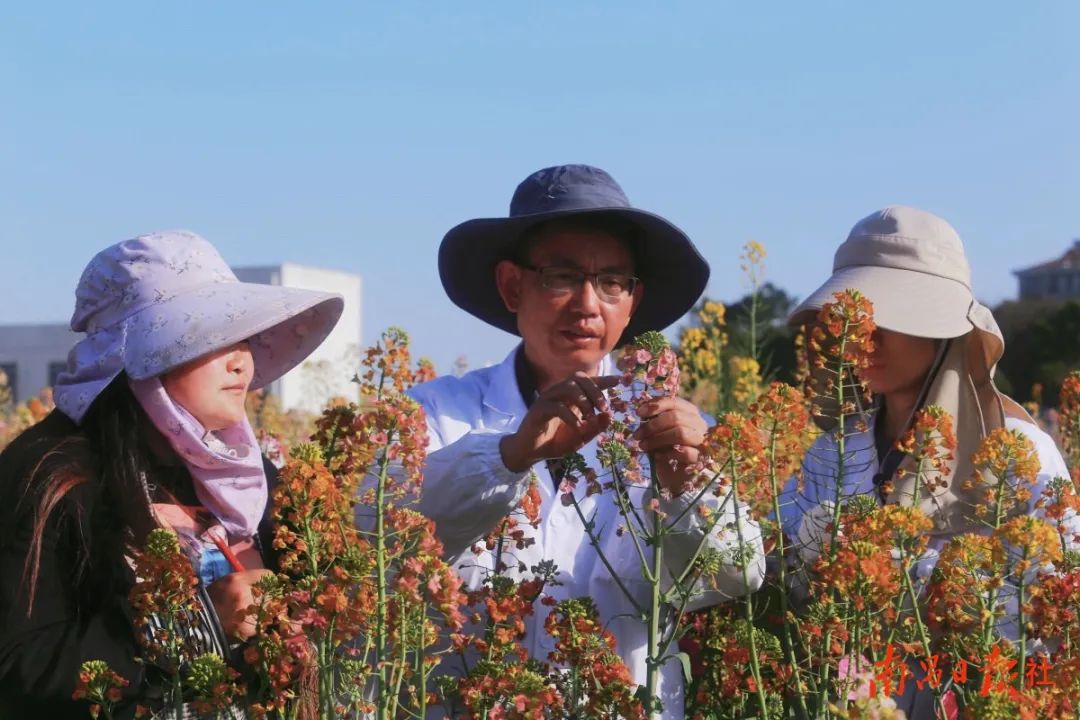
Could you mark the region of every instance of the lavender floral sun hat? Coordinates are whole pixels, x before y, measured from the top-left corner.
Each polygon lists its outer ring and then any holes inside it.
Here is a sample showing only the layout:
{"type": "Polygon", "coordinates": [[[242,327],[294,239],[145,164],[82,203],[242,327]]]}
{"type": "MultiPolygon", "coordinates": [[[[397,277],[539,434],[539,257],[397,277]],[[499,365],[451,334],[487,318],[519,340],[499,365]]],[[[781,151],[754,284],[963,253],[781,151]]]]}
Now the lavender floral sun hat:
{"type": "Polygon", "coordinates": [[[73,331],[87,333],[70,351],[67,370],[59,376],[53,392],[58,409],[79,423],[94,399],[123,371],[135,381],[153,377],[215,351],[248,340],[254,361],[253,389],[262,388],[300,363],[323,342],[338,321],[345,303],[338,294],[240,282],[214,247],[199,235],[186,231],[165,231],[141,236],[115,244],[97,254],[84,270],[76,290],[76,307],[69,326],[73,331]]]}

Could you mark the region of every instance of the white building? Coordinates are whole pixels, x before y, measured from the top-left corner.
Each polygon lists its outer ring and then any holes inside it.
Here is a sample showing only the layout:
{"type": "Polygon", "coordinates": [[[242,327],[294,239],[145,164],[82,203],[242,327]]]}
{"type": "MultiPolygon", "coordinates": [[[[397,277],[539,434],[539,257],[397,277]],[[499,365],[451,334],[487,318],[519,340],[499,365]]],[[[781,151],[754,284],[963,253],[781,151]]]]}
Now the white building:
{"type": "Polygon", "coordinates": [[[1075,239],[1071,248],[1057,259],[1019,270],[1013,271],[1019,282],[1019,300],[1066,300],[1080,297],[1080,239],[1075,239]]]}
{"type": "Polygon", "coordinates": [[[35,325],[0,325],[0,369],[5,373],[14,402],[23,402],[37,395],[43,388],[52,386],[60,373],[66,368],[68,352],[83,334],[70,331],[67,324],[55,323],[35,325]]]}
{"type": "MultiPolygon", "coordinates": [[[[332,397],[343,396],[351,400],[358,399],[358,389],[351,379],[358,370],[361,353],[361,277],[355,274],[288,263],[278,265],[232,268],[241,281],[341,293],[345,297],[344,311],[338,324],[321,346],[302,364],[271,385],[268,390],[279,397],[284,408],[317,411],[332,397]]],[[[68,352],[83,335],[69,330],[66,322],[34,325],[0,325],[0,369],[6,374],[15,402],[23,402],[36,395],[42,388],[53,385],[58,374],[65,369],[68,352]]]]}

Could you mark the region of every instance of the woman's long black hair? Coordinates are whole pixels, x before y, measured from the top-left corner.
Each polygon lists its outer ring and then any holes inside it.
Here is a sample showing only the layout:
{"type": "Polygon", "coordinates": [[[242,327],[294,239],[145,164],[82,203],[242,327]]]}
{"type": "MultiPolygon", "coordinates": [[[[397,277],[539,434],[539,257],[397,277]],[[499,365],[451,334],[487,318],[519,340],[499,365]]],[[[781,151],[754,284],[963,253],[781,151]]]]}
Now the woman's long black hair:
{"type": "MultiPolygon", "coordinates": [[[[150,421],[131,391],[125,373],[119,374],[93,402],[78,425],[57,409],[40,423],[24,431],[0,455],[0,483],[16,490],[14,504],[4,512],[13,514],[0,532],[29,534],[29,546],[22,578],[27,617],[32,612],[43,546],[49,533],[58,532],[74,540],[71,561],[74,585],[81,596],[89,600],[125,581],[127,570],[122,558],[156,526],[145,484],[155,458],[148,439],[153,430],[150,421]]],[[[9,500],[13,497],[6,490],[2,495],[9,500]]]]}

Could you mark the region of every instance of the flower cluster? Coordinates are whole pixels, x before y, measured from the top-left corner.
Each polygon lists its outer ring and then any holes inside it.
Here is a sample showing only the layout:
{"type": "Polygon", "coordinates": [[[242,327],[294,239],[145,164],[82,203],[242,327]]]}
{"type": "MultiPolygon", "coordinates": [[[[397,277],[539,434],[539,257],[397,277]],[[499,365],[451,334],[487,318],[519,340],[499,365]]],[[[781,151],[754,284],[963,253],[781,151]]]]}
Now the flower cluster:
{"type": "Polygon", "coordinates": [[[732,380],[732,387],[731,392],[733,401],[737,407],[745,407],[760,395],[763,389],[763,381],[759,362],[755,358],[735,355],[729,359],[730,373],[732,380]]]}
{"type": "Polygon", "coordinates": [[[812,398],[815,416],[833,420],[856,413],[859,401],[868,402],[870,393],[858,374],[867,366],[874,347],[872,336],[876,328],[873,318],[872,302],[858,291],[849,289],[835,294],[833,302],[826,303],[818,313],[817,321],[810,330],[809,349],[811,368],[808,395],[812,398]]]}
{"type": "Polygon", "coordinates": [[[726,309],[723,304],[706,300],[697,314],[697,325],[684,329],[679,336],[678,363],[684,374],[686,389],[695,401],[709,407],[714,407],[718,401],[724,382],[724,359],[728,342],[725,320],[726,309]]]}
{"type": "Polygon", "coordinates": [[[724,414],[708,432],[699,449],[702,459],[702,471],[696,476],[710,482],[712,474],[720,474],[720,481],[714,490],[717,494],[728,491],[733,479],[737,497],[742,501],[748,503],[756,517],[764,516],[772,509],[774,496],[768,483],[764,481],[767,476],[768,468],[763,433],[750,419],[736,412],[724,414]]]}
{"type": "Polygon", "coordinates": [[[488,718],[492,720],[542,720],[561,717],[565,709],[562,696],[543,667],[538,667],[536,663],[503,663],[484,660],[479,662],[471,674],[455,691],[459,693],[469,718],[488,718]]]}
{"type": "Polygon", "coordinates": [[[38,395],[22,403],[14,404],[7,374],[0,370],[0,449],[4,448],[8,443],[25,430],[45,418],[55,407],[53,396],[51,388],[47,387],[41,390],[38,395]]]}
{"type": "MultiPolygon", "coordinates": [[[[459,631],[466,621],[461,607],[466,597],[462,590],[462,580],[454,568],[443,560],[443,547],[436,537],[434,522],[411,509],[386,508],[388,527],[393,536],[386,555],[398,570],[391,583],[394,592],[391,598],[390,615],[398,617],[418,608],[427,608],[439,614],[444,627],[451,632],[459,631]]],[[[438,632],[425,615],[419,622],[425,626],[427,632],[438,632]]],[[[435,645],[434,638],[429,641],[425,638],[424,646],[435,645]]]]}
{"type": "Polygon", "coordinates": [[[981,648],[974,641],[974,633],[986,623],[996,623],[1001,611],[989,602],[991,590],[1001,583],[996,578],[1004,551],[998,538],[974,533],[965,533],[954,538],[943,548],[927,593],[927,618],[930,626],[951,637],[950,649],[960,656],[977,655],[981,648]]]}
{"type": "Polygon", "coordinates": [[[342,473],[332,473],[322,461],[322,451],[315,445],[303,444],[294,448],[294,460],[284,467],[279,476],[279,482],[271,497],[276,520],[273,543],[274,549],[280,552],[279,566],[282,572],[294,577],[319,574],[329,569],[356,544],[367,545],[352,523],[356,484],[352,477],[342,473]]]}
{"type": "MultiPolygon", "coordinates": [[[[518,550],[522,550],[534,544],[535,540],[526,528],[537,529],[540,523],[540,507],[542,501],[535,476],[530,478],[529,486],[515,509],[502,519],[484,539],[483,548],[478,545],[473,548],[473,552],[478,555],[485,549],[492,551],[497,550],[501,542],[507,542],[518,550]]],[[[506,567],[504,562],[501,567],[496,567],[496,572],[502,572],[506,567]]],[[[564,481],[573,483],[571,479],[564,481]]]]}
{"type": "Polygon", "coordinates": [[[626,720],[644,720],[646,714],[641,702],[635,695],[635,684],[627,667],[616,653],[614,636],[600,624],[595,606],[590,598],[576,598],[562,601],[555,605],[545,622],[545,630],[555,638],[555,647],[548,659],[568,668],[570,672],[560,677],[560,685],[572,716],[586,718],[622,718],[626,720]]]}
{"type": "Polygon", "coordinates": [[[1063,574],[1048,574],[1042,577],[1038,585],[1032,589],[1030,612],[1033,633],[1035,637],[1055,639],[1057,645],[1056,662],[1073,657],[1080,657],[1080,613],[1080,570],[1075,569],[1063,574]]]}
{"type": "Polygon", "coordinates": [[[1062,558],[1062,549],[1059,535],[1056,529],[1044,520],[1031,515],[1021,515],[1007,521],[993,532],[1001,541],[1002,547],[1009,557],[1008,569],[1010,574],[1019,577],[1025,575],[1030,569],[1036,569],[1045,564],[1058,563],[1062,558]]]}
{"type": "Polygon", "coordinates": [[[1080,370],[1073,370],[1063,380],[1059,397],[1059,410],[1058,431],[1062,446],[1065,451],[1071,467],[1075,468],[1080,467],[1080,370]]]}
{"type": "MultiPolygon", "coordinates": [[[[1036,502],[1036,507],[1045,519],[1053,524],[1059,535],[1063,555],[1065,555],[1070,547],[1080,547],[1080,534],[1073,530],[1071,524],[1073,518],[1080,515],[1080,472],[1074,472],[1068,477],[1053,477],[1046,487],[1043,494],[1036,502]]],[[[1080,558],[1075,558],[1073,550],[1069,561],[1071,567],[1080,567],[1080,558]]]]}
{"type": "Polygon", "coordinates": [[[103,712],[105,719],[111,719],[113,708],[122,698],[123,688],[128,686],[129,682],[110,669],[104,660],[88,660],[81,665],[75,689],[72,698],[76,700],[87,700],[90,704],[89,714],[96,720],[103,712]]]}
{"type": "Polygon", "coordinates": [[[266,575],[252,589],[254,605],[250,612],[255,628],[255,635],[245,648],[243,658],[248,665],[254,668],[259,679],[255,701],[251,707],[252,714],[258,718],[285,716],[293,703],[310,702],[309,692],[303,694],[304,684],[301,678],[309,676],[315,665],[314,646],[303,636],[300,624],[294,624],[290,617],[292,608],[302,605],[305,599],[310,599],[310,594],[292,589],[284,576],[266,575]]]}
{"type": "Polygon", "coordinates": [[[951,416],[940,406],[932,405],[918,410],[910,428],[897,442],[896,449],[910,457],[912,461],[908,467],[902,467],[897,471],[900,479],[911,478],[914,484],[910,504],[919,504],[921,487],[932,493],[948,486],[948,477],[952,471],[951,463],[955,460],[957,441],[951,416]]]}
{"type": "Polygon", "coordinates": [[[187,683],[193,693],[192,706],[198,715],[212,717],[225,713],[245,694],[244,684],[238,682],[239,673],[226,665],[224,659],[215,654],[204,654],[194,659],[187,677],[187,683]]]}
{"type": "Polygon", "coordinates": [[[699,378],[707,378],[716,374],[719,368],[718,354],[713,346],[720,343],[720,338],[726,339],[726,335],[721,334],[717,337],[711,337],[704,327],[691,327],[683,329],[679,339],[678,362],[692,383],[699,378]]]}
{"type": "Polygon", "coordinates": [[[743,248],[743,253],[740,257],[740,267],[750,286],[751,291],[757,289],[761,284],[764,274],[764,259],[767,253],[763,244],[757,241],[748,241],[743,248]]]}
{"type": "Polygon", "coordinates": [[[832,553],[820,555],[815,566],[817,593],[824,598],[836,598],[850,603],[856,612],[865,612],[872,608],[887,607],[900,591],[899,573],[893,561],[889,546],[864,539],[852,540],[845,539],[832,553]]]}
{"type": "Polygon", "coordinates": [[[564,701],[552,676],[552,670],[540,662],[530,659],[523,644],[526,634],[526,620],[534,614],[537,601],[550,606],[554,602],[544,594],[545,587],[554,580],[556,569],[550,562],[534,569],[535,575],[529,579],[517,581],[506,575],[490,574],[479,589],[468,594],[468,604],[472,611],[471,621],[475,627],[484,627],[483,633],[454,633],[450,635],[455,651],[468,668],[470,655],[479,658],[460,681],[443,681],[443,695],[449,700],[457,698],[472,717],[492,716],[514,718],[552,717],[562,710],[564,701]]]}
{"type": "Polygon", "coordinates": [[[673,396],[678,394],[680,373],[676,354],[671,348],[666,338],[660,332],[650,331],[635,338],[634,342],[626,345],[616,363],[617,368],[623,372],[623,384],[629,387],[637,384],[644,387],[639,394],[673,396]]]}
{"type": "Polygon", "coordinates": [[[426,421],[418,404],[406,395],[394,393],[377,398],[367,411],[354,404],[328,408],[317,422],[313,441],[325,449],[328,468],[345,483],[351,482],[362,491],[361,504],[375,507],[374,487],[370,484],[362,488],[364,476],[373,471],[375,462],[382,457],[394,464],[395,470],[386,480],[384,492],[395,499],[414,498],[419,492],[426,455],[427,435],[426,421]]]}
{"type": "Polygon", "coordinates": [[[713,612],[697,614],[692,620],[683,646],[693,658],[693,682],[687,698],[687,717],[703,720],[712,717],[752,717],[757,709],[753,699],[760,688],[765,693],[770,714],[781,718],[784,695],[793,670],[785,663],[779,640],[776,636],[735,615],[733,606],[719,606],[713,612]],[[756,674],[750,656],[752,646],[755,650],[758,669],[756,674]],[[759,689],[757,676],[763,683],[759,689]]]}
{"type": "Polygon", "coordinates": [[[181,547],[178,537],[169,530],[159,528],[150,531],[143,547],[134,557],[134,571],[136,580],[129,592],[129,599],[135,614],[135,625],[143,630],[136,635],[142,647],[144,658],[174,672],[178,672],[182,664],[192,661],[194,654],[194,636],[189,630],[198,607],[197,590],[198,583],[191,562],[181,547]]]}
{"type": "Polygon", "coordinates": [[[795,387],[779,382],[772,382],[768,388],[749,408],[751,422],[757,427],[762,435],[773,476],[781,482],[793,476],[800,476],[803,457],[813,441],[808,406],[804,394],[795,387]]]}
{"type": "Polygon", "coordinates": [[[379,398],[391,393],[401,394],[414,385],[433,379],[435,373],[431,361],[421,360],[417,369],[413,371],[410,351],[408,334],[402,328],[392,327],[382,333],[380,341],[367,350],[363,362],[364,370],[357,378],[360,384],[360,391],[363,396],[379,398]]]}
{"type": "Polygon", "coordinates": [[[1031,497],[1031,486],[1035,483],[1041,464],[1032,440],[1018,430],[999,428],[988,433],[971,459],[976,475],[965,481],[964,487],[981,493],[982,500],[976,504],[975,513],[995,528],[999,526],[1006,516],[1024,509],[1031,497]]]}

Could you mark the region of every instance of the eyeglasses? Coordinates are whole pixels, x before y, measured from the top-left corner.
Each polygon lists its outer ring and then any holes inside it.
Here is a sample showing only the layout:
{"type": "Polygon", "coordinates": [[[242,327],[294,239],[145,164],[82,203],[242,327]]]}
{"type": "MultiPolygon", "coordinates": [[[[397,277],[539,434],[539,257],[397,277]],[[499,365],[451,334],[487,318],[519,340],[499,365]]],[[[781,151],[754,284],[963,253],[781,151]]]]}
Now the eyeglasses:
{"type": "Polygon", "coordinates": [[[618,302],[633,294],[639,279],[632,275],[611,272],[589,273],[572,268],[556,266],[538,267],[523,263],[515,263],[524,269],[538,273],[542,287],[559,294],[571,292],[579,288],[586,279],[591,280],[596,291],[601,300],[611,303],[618,302]]]}

